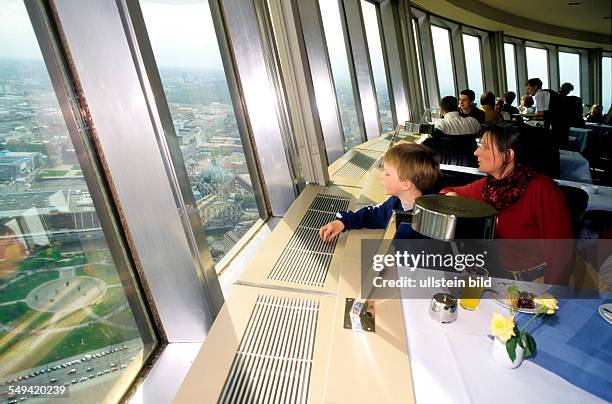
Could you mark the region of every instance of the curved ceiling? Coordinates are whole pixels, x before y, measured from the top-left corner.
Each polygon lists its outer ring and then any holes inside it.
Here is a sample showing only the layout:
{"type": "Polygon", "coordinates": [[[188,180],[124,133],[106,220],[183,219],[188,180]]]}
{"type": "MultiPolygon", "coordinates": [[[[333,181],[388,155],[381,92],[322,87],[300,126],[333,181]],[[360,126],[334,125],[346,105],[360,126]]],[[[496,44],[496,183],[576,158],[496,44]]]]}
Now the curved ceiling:
{"type": "Polygon", "coordinates": [[[612,49],[612,19],[609,18],[612,13],[612,0],[488,0],[484,1],[472,0],[413,0],[412,3],[430,12],[455,21],[489,30],[502,30],[508,35],[521,37],[530,40],[590,48],[597,47],[612,49]]]}

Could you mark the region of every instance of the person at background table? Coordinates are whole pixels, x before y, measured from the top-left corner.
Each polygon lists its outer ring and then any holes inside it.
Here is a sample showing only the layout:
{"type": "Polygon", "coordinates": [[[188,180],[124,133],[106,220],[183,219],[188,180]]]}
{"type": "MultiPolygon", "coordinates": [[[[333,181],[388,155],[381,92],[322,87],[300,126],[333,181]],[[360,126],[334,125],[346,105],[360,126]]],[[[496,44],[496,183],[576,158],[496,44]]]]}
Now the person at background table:
{"type": "Polygon", "coordinates": [[[501,117],[501,120],[507,121],[511,120],[511,115],[507,112],[503,111],[503,107],[505,102],[504,98],[498,97],[495,102],[495,110],[497,114],[501,117]]]}
{"type": "Polygon", "coordinates": [[[515,115],[519,115],[520,113],[519,108],[515,107],[512,105],[516,98],[516,93],[512,91],[511,91],[504,93],[504,105],[502,106],[502,110],[503,112],[507,112],[511,117],[515,115]]]}
{"type": "MultiPolygon", "coordinates": [[[[364,228],[377,229],[385,229],[394,211],[411,211],[416,198],[429,191],[433,188],[441,175],[438,158],[436,154],[426,146],[417,144],[399,144],[388,150],[384,157],[384,169],[380,176],[383,192],[390,197],[385,202],[375,206],[371,205],[355,211],[341,211],[336,214],[336,220],[330,222],[320,228],[319,233],[321,239],[326,242],[331,241],[342,232],[347,230],[364,228]]],[[[410,228],[405,230],[402,238],[409,238],[414,231],[410,228]]]]}
{"type": "Polygon", "coordinates": [[[534,101],[532,97],[528,95],[525,95],[521,98],[519,106],[519,111],[522,115],[526,115],[535,113],[534,101]]]}
{"type": "Polygon", "coordinates": [[[480,109],[484,112],[485,116],[485,124],[493,124],[501,120],[501,116],[497,110],[496,112],[495,105],[496,99],[495,94],[489,91],[482,94],[480,101],[480,105],[481,103],[480,109]]]}
{"type": "MultiPolygon", "coordinates": [[[[518,127],[507,123],[502,123],[488,128],[483,137],[480,145],[474,154],[478,158],[479,170],[488,175],[484,178],[464,186],[443,188],[439,193],[454,196],[461,196],[486,202],[498,210],[495,238],[502,239],[554,239],[569,240],[573,237],[569,210],[563,193],[553,180],[546,176],[535,172],[524,164],[526,156],[525,142],[518,127]]],[[[569,274],[565,266],[568,261],[567,253],[571,253],[571,247],[566,251],[553,249],[549,244],[541,246],[542,262],[548,263],[544,276],[544,283],[567,284],[569,280],[569,274]]]]}
{"type": "Polygon", "coordinates": [[[477,107],[474,103],[475,98],[475,94],[471,89],[466,89],[461,91],[459,97],[459,111],[461,116],[464,117],[470,116],[478,120],[480,124],[485,124],[485,116],[484,112],[477,108],[477,107]]]}
{"type": "Polygon", "coordinates": [[[602,112],[602,106],[598,104],[593,104],[589,112],[586,116],[586,122],[597,123],[603,123],[604,119],[604,116],[602,112]]]}
{"type": "Polygon", "coordinates": [[[477,119],[470,116],[461,117],[458,111],[458,103],[456,97],[448,95],[442,98],[439,105],[441,115],[444,117],[434,122],[434,127],[442,133],[449,135],[472,135],[480,133],[481,127],[477,119]]]}
{"type": "Polygon", "coordinates": [[[546,112],[549,111],[550,101],[550,91],[542,91],[542,81],[538,78],[533,78],[525,81],[526,91],[527,95],[532,96],[535,103],[535,116],[543,118],[546,112]]]}

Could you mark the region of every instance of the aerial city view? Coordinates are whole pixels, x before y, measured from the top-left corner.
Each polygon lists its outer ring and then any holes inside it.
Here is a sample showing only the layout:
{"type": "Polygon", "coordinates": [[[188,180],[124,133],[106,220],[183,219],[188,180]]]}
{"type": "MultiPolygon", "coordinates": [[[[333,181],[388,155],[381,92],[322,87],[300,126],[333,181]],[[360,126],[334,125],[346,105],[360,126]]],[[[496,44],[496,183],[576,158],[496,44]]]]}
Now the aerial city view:
{"type": "MultiPolygon", "coordinates": [[[[6,389],[11,384],[46,383],[71,386],[73,392],[79,385],[87,385],[90,395],[92,386],[106,384],[134,363],[136,372],[143,359],[142,333],[135,321],[131,303],[127,298],[129,286],[122,282],[116,269],[45,67],[42,61],[0,59],[0,402],[11,398],[6,389]]],[[[192,189],[215,261],[219,261],[259,217],[241,144],[222,72],[193,71],[165,69],[161,73],[192,189]]]]}

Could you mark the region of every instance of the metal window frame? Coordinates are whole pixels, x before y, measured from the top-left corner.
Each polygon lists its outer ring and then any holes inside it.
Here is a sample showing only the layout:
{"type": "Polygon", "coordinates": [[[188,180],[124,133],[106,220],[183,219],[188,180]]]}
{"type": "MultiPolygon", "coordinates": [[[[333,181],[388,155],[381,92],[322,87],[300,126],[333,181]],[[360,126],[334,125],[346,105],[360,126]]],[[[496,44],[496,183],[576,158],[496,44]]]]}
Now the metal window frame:
{"type": "Polygon", "coordinates": [[[124,399],[132,393],[142,377],[148,373],[151,365],[167,344],[167,334],[154,300],[151,298],[150,285],[144,273],[142,261],[134,247],[134,235],[125,225],[125,212],[118,200],[116,189],[112,180],[107,177],[108,171],[107,162],[100,152],[97,129],[93,123],[88,103],[85,97],[70,50],[66,48],[65,35],[54,3],[37,0],[24,2],[64,120],[82,172],[98,216],[107,246],[110,252],[129,306],[142,339],[145,350],[149,350],[137,377],[131,381],[125,392],[111,391],[110,401],[124,399]]]}
{"type": "Polygon", "coordinates": [[[495,84],[496,84],[494,66],[495,66],[492,48],[493,48],[493,42],[491,39],[489,32],[463,25],[461,27],[462,34],[470,35],[479,38],[480,52],[482,72],[483,87],[484,91],[492,91],[499,92],[495,84]]]}
{"type": "Polygon", "coordinates": [[[420,95],[420,100],[423,106],[418,111],[418,117],[422,116],[423,112],[428,108],[428,92],[424,90],[427,88],[427,83],[424,70],[423,63],[422,47],[420,39],[419,21],[417,17],[410,17],[410,26],[411,36],[415,44],[414,52],[417,59],[416,67],[418,76],[418,83],[420,95]]]}
{"type": "MultiPolygon", "coordinates": [[[[554,89],[559,87],[558,79],[558,67],[556,61],[556,46],[533,41],[525,41],[524,43],[526,55],[527,48],[541,49],[546,51],[547,53],[548,89],[554,89]]],[[[525,59],[526,63],[528,62],[526,57],[525,59]]],[[[527,72],[527,63],[525,68],[527,72]]]]}
{"type": "MultiPolygon", "coordinates": [[[[507,76],[508,78],[507,71],[507,66],[505,62],[505,56],[504,59],[504,69],[506,72],[506,81],[503,86],[509,91],[516,91],[517,97],[520,101],[521,94],[519,82],[518,70],[517,57],[517,45],[511,42],[504,41],[504,45],[509,44],[513,46],[512,57],[514,61],[514,69],[516,85],[516,89],[511,89],[508,87],[507,76]]],[[[504,57],[506,54],[505,45],[504,47],[504,57]]]]}
{"type": "MultiPolygon", "coordinates": [[[[314,96],[324,141],[328,164],[332,163],[345,154],[345,139],[340,117],[340,113],[327,48],[321,15],[317,0],[293,0],[293,8],[299,17],[299,23],[304,42],[305,51],[312,80],[314,96]]],[[[364,132],[359,115],[359,107],[357,103],[357,112],[360,129],[360,136],[364,140],[364,132]]]]}
{"type": "Polygon", "coordinates": [[[438,106],[440,101],[439,88],[436,69],[434,61],[433,47],[430,26],[430,18],[429,14],[411,6],[410,13],[417,19],[418,27],[419,41],[421,52],[421,59],[424,79],[426,98],[429,104],[425,109],[438,106]]]}
{"type": "Polygon", "coordinates": [[[340,12],[348,57],[349,61],[349,69],[356,85],[358,101],[357,108],[361,113],[365,130],[366,140],[372,139],[378,137],[382,131],[378,103],[376,95],[367,41],[363,19],[363,15],[360,0],[338,0],[340,5],[340,12]]]}

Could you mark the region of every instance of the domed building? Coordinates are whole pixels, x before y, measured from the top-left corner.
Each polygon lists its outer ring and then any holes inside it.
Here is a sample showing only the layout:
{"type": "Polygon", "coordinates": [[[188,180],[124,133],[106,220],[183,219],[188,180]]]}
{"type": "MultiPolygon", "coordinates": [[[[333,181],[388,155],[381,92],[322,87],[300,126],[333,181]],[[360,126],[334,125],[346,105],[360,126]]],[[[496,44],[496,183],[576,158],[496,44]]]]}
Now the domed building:
{"type": "Polygon", "coordinates": [[[212,194],[224,194],[230,191],[233,186],[235,175],[227,171],[222,167],[216,165],[212,165],[204,169],[196,185],[196,186],[199,191],[204,196],[212,194]]]}

